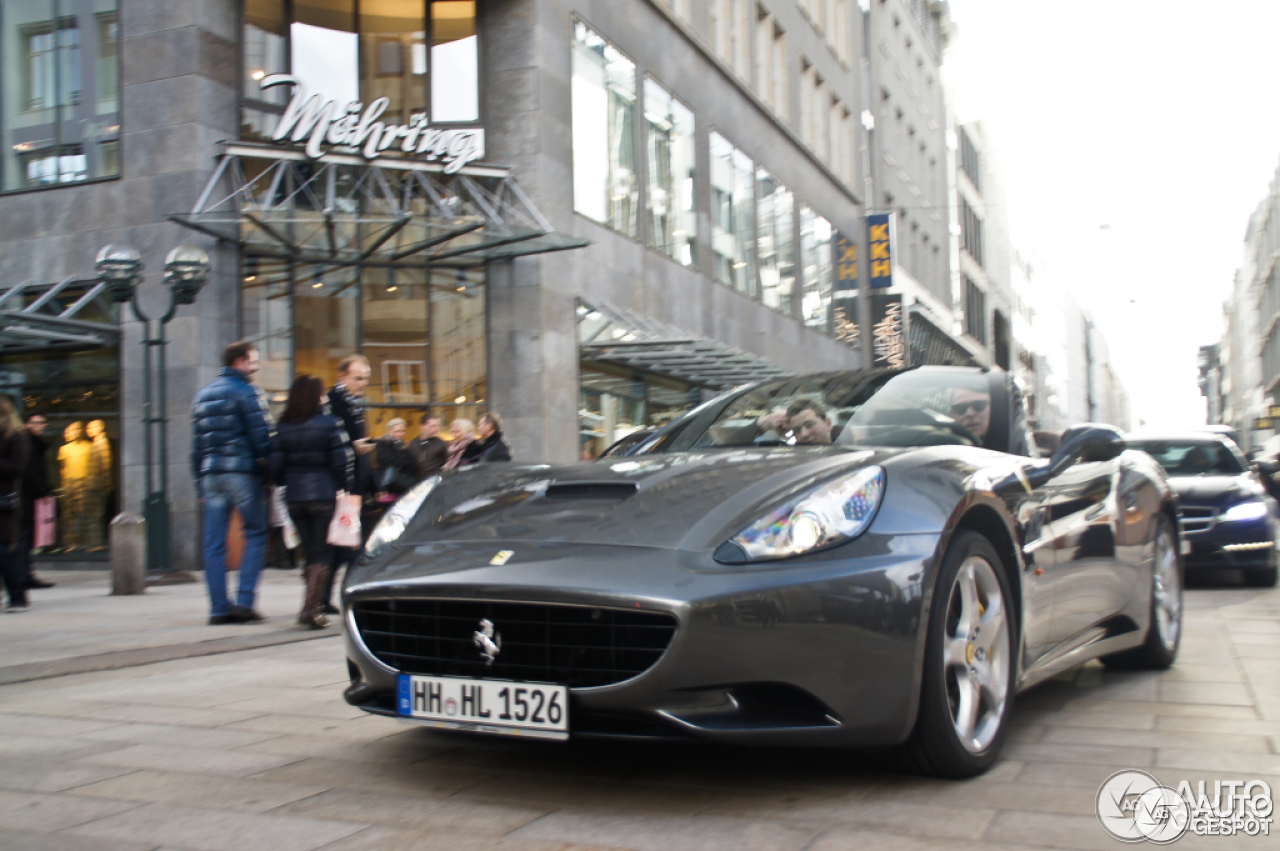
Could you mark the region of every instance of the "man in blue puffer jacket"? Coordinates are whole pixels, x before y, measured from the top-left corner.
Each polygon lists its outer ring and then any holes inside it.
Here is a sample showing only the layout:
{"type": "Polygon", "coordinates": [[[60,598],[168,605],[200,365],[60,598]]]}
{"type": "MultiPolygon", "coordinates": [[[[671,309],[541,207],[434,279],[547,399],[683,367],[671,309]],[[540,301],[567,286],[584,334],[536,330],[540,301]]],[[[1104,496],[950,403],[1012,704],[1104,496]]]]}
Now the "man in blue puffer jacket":
{"type": "Polygon", "coordinates": [[[257,582],[264,562],[269,524],[264,493],[265,475],[273,424],[263,396],[252,382],[259,368],[259,354],[253,343],[237,342],[225,347],[220,376],[197,393],[192,405],[192,467],[204,513],[203,564],[211,602],[209,624],[245,623],[264,619],[254,609],[257,582]],[[233,507],[241,512],[245,542],[235,603],[228,599],[226,580],[226,537],[233,507]]]}

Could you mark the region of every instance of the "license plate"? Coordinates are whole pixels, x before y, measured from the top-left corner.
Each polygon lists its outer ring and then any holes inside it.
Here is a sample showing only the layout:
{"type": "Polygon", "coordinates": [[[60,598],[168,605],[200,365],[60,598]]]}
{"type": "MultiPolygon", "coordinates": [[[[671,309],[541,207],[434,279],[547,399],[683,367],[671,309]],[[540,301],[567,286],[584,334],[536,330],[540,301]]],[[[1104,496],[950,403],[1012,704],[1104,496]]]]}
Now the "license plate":
{"type": "Polygon", "coordinates": [[[408,675],[398,676],[397,712],[401,717],[424,721],[441,728],[510,735],[557,739],[568,739],[568,690],[565,686],[507,681],[408,675]]]}

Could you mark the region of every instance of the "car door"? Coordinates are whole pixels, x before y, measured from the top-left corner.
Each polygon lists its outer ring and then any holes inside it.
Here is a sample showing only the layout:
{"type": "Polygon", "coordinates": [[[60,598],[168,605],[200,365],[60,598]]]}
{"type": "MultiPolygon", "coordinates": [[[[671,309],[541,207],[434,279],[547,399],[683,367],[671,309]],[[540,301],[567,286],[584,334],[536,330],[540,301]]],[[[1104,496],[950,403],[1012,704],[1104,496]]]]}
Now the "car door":
{"type": "Polygon", "coordinates": [[[1046,534],[1052,538],[1052,561],[1044,569],[1048,577],[1044,584],[1045,593],[1051,598],[1051,621],[1044,632],[1049,656],[1069,651],[1088,630],[1114,613],[1117,564],[1115,524],[1117,509],[1114,493],[1118,462],[1113,459],[1105,461],[1081,461],[1056,476],[1045,488],[1044,503],[1046,534]]]}

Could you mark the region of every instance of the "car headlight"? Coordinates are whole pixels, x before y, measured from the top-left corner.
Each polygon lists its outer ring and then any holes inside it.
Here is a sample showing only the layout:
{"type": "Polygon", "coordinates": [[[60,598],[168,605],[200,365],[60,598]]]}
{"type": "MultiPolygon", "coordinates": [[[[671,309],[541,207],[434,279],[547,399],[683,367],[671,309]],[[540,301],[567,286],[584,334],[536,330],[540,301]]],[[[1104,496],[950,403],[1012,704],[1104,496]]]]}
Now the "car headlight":
{"type": "Polygon", "coordinates": [[[1260,501],[1251,501],[1235,505],[1220,514],[1218,518],[1219,522],[1236,522],[1258,520],[1266,517],[1269,512],[1267,505],[1260,501]]]}
{"type": "Polygon", "coordinates": [[[882,467],[872,465],[792,500],[753,523],[719,548],[714,557],[723,563],[738,563],[778,559],[810,552],[854,539],[868,528],[882,499],[885,487],[885,473],[882,467]]]}
{"type": "Polygon", "coordinates": [[[366,541],[364,548],[365,557],[369,559],[376,558],[402,537],[409,523],[417,513],[423,503],[440,481],[440,476],[434,476],[416,485],[399,498],[384,514],[366,541]]]}

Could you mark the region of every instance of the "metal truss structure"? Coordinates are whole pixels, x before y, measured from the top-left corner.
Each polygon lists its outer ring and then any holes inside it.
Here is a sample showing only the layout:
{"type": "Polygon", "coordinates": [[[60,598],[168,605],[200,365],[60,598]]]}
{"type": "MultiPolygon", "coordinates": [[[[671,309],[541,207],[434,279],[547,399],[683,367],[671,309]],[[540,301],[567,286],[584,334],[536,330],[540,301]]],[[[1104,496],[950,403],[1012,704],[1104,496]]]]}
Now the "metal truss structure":
{"type": "Polygon", "coordinates": [[[580,303],[578,310],[579,347],[584,358],[673,377],[698,386],[717,390],[730,388],[744,383],[794,375],[764,359],[720,342],[693,335],[678,328],[653,321],[606,303],[595,305],[580,303]]]}
{"type": "Polygon", "coordinates": [[[368,161],[356,155],[328,154],[314,161],[299,151],[265,144],[226,143],[213,173],[191,213],[170,215],[169,219],[239,247],[252,255],[341,266],[392,265],[419,268],[477,266],[488,260],[576,248],[588,245],[589,241],[556,233],[505,167],[470,165],[450,175],[437,163],[387,157],[368,161]]]}
{"type": "Polygon", "coordinates": [[[83,280],[69,277],[55,284],[23,282],[0,290],[0,351],[7,354],[56,348],[69,349],[94,348],[115,343],[120,336],[116,323],[107,323],[76,318],[85,308],[96,304],[101,315],[114,316],[114,309],[104,292],[105,284],[99,281],[83,280]]]}

